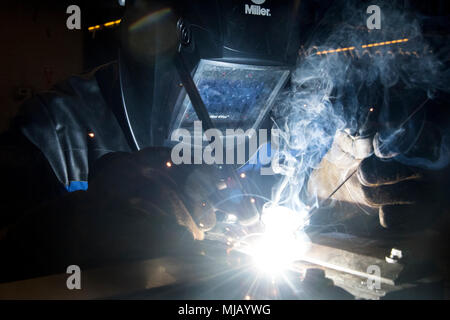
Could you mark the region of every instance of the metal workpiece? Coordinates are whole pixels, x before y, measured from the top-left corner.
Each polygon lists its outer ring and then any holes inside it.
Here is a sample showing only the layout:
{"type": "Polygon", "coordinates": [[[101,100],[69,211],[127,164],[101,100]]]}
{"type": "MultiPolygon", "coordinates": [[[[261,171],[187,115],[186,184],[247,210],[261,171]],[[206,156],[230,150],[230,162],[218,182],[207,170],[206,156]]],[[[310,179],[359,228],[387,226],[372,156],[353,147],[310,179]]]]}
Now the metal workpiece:
{"type": "MultiPolygon", "coordinates": [[[[417,287],[420,282],[436,279],[435,270],[432,266],[433,264],[432,247],[434,242],[432,234],[420,236],[390,237],[371,239],[335,232],[309,235],[310,241],[307,251],[291,266],[290,271],[301,275],[306,273],[307,269],[318,268],[324,270],[325,276],[333,281],[334,285],[340,287],[360,299],[381,299],[389,293],[417,287]]],[[[233,251],[243,251],[242,259],[251,260],[251,254],[246,256],[246,249],[242,250],[241,238],[256,230],[242,230],[238,223],[228,224],[217,223],[216,228],[206,234],[206,238],[213,242],[226,244],[233,251]]]]}
{"type": "Polygon", "coordinates": [[[364,299],[380,299],[392,293],[418,288],[424,284],[437,283],[440,279],[433,267],[433,259],[431,247],[433,243],[433,237],[429,234],[422,237],[386,239],[369,239],[337,233],[331,233],[311,237],[312,243],[309,250],[304,256],[303,261],[297,261],[294,268],[301,270],[313,266],[317,266],[323,269],[327,278],[333,280],[334,284],[346,290],[357,298],[364,299]],[[398,244],[393,247],[393,243],[398,244]]]}
{"type": "Polygon", "coordinates": [[[314,265],[322,268],[325,272],[327,278],[333,280],[334,284],[346,290],[358,298],[365,299],[378,299],[395,288],[398,279],[405,266],[401,264],[390,264],[384,260],[383,253],[383,248],[373,240],[360,238],[339,234],[332,235],[316,237],[312,239],[312,243],[309,250],[304,256],[303,260],[296,263],[295,268],[300,270],[314,265]],[[305,266],[305,262],[310,264],[305,266]]]}
{"type": "Polygon", "coordinates": [[[196,242],[196,255],[173,257],[164,257],[81,271],[81,290],[69,290],[66,284],[69,274],[61,274],[10,283],[0,284],[0,299],[193,299],[245,299],[248,295],[252,299],[351,299],[383,299],[387,294],[416,287],[421,283],[435,281],[428,275],[416,273],[405,281],[401,280],[404,272],[408,273],[406,259],[391,264],[384,259],[390,251],[386,243],[339,234],[330,234],[312,237],[309,248],[301,260],[297,261],[278,278],[259,273],[252,262],[252,257],[237,250],[233,250],[234,244],[231,239],[217,238],[196,242]],[[320,269],[324,272],[309,272],[315,269],[320,269]]]}

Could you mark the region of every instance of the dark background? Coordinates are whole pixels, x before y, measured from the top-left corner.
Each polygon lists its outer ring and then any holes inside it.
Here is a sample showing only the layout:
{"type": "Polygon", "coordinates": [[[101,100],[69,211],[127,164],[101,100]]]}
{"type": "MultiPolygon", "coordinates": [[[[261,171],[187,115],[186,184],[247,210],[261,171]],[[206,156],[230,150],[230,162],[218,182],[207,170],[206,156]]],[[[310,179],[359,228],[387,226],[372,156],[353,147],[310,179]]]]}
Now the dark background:
{"type": "Polygon", "coordinates": [[[0,80],[0,132],[7,129],[11,119],[17,112],[22,102],[37,92],[50,89],[53,85],[63,80],[72,74],[78,74],[88,71],[96,66],[107,62],[116,59],[117,51],[115,44],[117,27],[104,28],[95,32],[87,31],[90,26],[121,19],[124,7],[120,7],[117,0],[103,0],[87,1],[65,0],[59,1],[15,0],[2,3],[0,13],[0,37],[1,41],[0,60],[1,67],[0,80]],[[69,16],[66,12],[67,7],[73,4],[79,5],[81,10],[81,30],[67,30],[66,21],[69,16]]]}

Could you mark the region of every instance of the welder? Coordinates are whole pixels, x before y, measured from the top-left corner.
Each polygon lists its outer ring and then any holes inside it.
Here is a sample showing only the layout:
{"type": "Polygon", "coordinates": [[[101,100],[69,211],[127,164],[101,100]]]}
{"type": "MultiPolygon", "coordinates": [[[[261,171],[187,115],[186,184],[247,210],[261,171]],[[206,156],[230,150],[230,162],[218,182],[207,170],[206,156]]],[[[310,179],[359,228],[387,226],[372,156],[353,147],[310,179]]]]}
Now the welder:
{"type": "MultiPolygon", "coordinates": [[[[191,252],[193,241],[204,239],[204,233],[214,227],[216,220],[211,192],[223,178],[216,166],[196,165],[173,165],[170,156],[170,133],[179,128],[190,129],[194,120],[198,120],[217,128],[270,128],[269,114],[296,62],[302,29],[316,23],[310,10],[314,6],[315,14],[328,4],[277,0],[259,4],[261,10],[246,10],[247,1],[153,1],[137,0],[126,2],[127,10],[120,26],[121,42],[118,61],[98,68],[88,75],[70,78],[52,91],[38,95],[24,105],[11,130],[2,136],[1,145],[3,175],[0,224],[2,228],[0,280],[7,281],[60,272],[69,265],[76,264],[85,268],[130,260],[191,252]],[[232,99],[233,110],[227,108],[224,99],[232,99]]],[[[381,226],[391,227],[397,219],[403,221],[407,211],[417,212],[417,204],[426,209],[417,192],[421,175],[396,163],[378,161],[385,155],[371,156],[373,139],[366,143],[364,156],[347,148],[353,148],[354,134],[336,138],[330,154],[340,159],[331,161],[336,167],[324,165],[312,173],[310,186],[319,190],[319,197],[326,198],[345,176],[339,166],[359,168],[351,184],[348,198],[336,192],[335,198],[353,204],[371,204],[379,210],[381,226]],[[403,182],[414,183],[411,190],[400,187],[403,182]],[[348,154],[352,163],[342,161],[348,154]],[[405,193],[415,199],[402,198],[405,193]]],[[[425,138],[419,141],[427,145],[425,138]]]]}
{"type": "Polygon", "coordinates": [[[204,128],[209,120],[199,116],[194,95],[199,91],[216,128],[258,129],[263,126],[275,98],[285,83],[291,67],[295,64],[299,38],[299,7],[287,1],[263,4],[271,11],[271,16],[261,16],[246,12],[243,1],[153,1],[135,0],[126,2],[126,12],[120,27],[121,42],[118,61],[99,67],[89,74],[70,78],[50,91],[38,95],[24,104],[10,131],[2,135],[1,144],[3,177],[1,207],[1,225],[2,229],[0,278],[4,281],[60,272],[72,263],[87,268],[113,262],[162,256],[175,252],[188,252],[193,241],[204,239],[204,231],[213,228],[216,219],[209,195],[223,178],[216,167],[204,165],[173,165],[170,153],[170,133],[177,128],[191,128],[193,120],[202,120],[204,128]],[[208,93],[208,85],[233,93],[233,110],[226,110],[225,97],[208,93]]]}

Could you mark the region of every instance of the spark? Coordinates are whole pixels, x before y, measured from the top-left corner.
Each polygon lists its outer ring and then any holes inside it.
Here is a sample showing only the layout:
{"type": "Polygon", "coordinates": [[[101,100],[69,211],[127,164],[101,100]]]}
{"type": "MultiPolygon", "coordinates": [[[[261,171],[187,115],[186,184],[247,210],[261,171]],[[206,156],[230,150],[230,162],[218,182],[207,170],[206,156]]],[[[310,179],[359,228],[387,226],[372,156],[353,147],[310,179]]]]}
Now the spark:
{"type": "Polygon", "coordinates": [[[336,53],[341,52],[350,51],[355,49],[355,47],[349,47],[347,48],[342,48],[330,50],[320,51],[322,52],[317,52],[318,55],[332,53],[336,53]]]}
{"type": "MultiPolygon", "coordinates": [[[[381,46],[394,44],[406,42],[410,40],[406,38],[405,39],[401,39],[376,43],[366,44],[361,46],[361,48],[368,48],[381,46]]],[[[357,47],[354,46],[350,47],[342,48],[327,50],[317,52],[318,55],[333,53],[337,53],[341,52],[352,51],[356,49],[356,48],[357,47]]]]}
{"type": "Polygon", "coordinates": [[[102,25],[95,25],[88,28],[88,32],[89,30],[90,32],[98,30],[102,28],[102,27],[106,27],[106,28],[115,26],[120,24],[121,23],[121,19],[118,19],[118,20],[107,22],[102,25]]]}

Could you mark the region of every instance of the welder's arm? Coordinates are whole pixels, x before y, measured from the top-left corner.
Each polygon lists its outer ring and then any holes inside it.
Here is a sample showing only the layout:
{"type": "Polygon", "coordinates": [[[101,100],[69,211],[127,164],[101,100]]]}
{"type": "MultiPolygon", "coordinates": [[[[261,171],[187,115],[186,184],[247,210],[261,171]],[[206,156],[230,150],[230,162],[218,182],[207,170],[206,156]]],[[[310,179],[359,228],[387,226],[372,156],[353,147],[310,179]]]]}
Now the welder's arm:
{"type": "Polygon", "coordinates": [[[194,168],[188,167],[167,166],[171,154],[166,149],[148,149],[133,154],[121,153],[108,154],[100,160],[93,172],[88,191],[73,192],[55,201],[50,202],[28,213],[14,227],[9,229],[7,235],[0,243],[0,255],[2,259],[0,266],[0,281],[8,281],[48,274],[65,272],[68,265],[79,265],[81,269],[139,259],[146,259],[171,255],[188,254],[194,250],[194,242],[203,238],[203,230],[210,228],[216,221],[210,206],[206,202],[194,203],[190,200],[196,197],[184,197],[185,190],[191,190],[201,197],[201,191],[196,188],[195,183],[190,183],[187,178],[196,173],[194,168]]]}
{"type": "MultiPolygon", "coordinates": [[[[308,190],[310,194],[317,194],[319,199],[326,199],[345,178],[356,172],[331,198],[339,202],[358,205],[360,211],[378,213],[381,226],[386,228],[411,230],[428,226],[445,207],[445,180],[446,170],[432,171],[404,165],[395,157],[388,159],[382,159],[376,156],[378,145],[371,140],[355,139],[340,131],[336,137],[331,149],[322,161],[319,168],[313,172],[308,184],[308,190]]],[[[436,142],[440,140],[433,131],[431,127],[427,125],[418,139],[411,152],[416,152],[422,156],[432,157],[436,150],[436,142]]]]}

